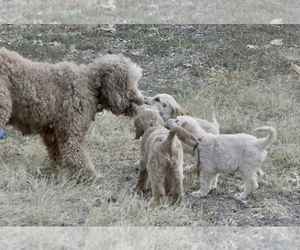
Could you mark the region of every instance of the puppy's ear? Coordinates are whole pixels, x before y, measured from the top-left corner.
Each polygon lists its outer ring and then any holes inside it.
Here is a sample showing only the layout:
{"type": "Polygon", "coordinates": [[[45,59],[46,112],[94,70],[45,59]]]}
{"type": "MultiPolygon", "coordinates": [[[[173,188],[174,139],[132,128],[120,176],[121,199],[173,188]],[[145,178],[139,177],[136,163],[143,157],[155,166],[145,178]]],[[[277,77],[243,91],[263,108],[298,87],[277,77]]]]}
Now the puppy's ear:
{"type": "Polygon", "coordinates": [[[134,124],[136,131],[135,139],[139,139],[144,133],[144,130],[141,123],[139,118],[137,118],[136,120],[135,118],[134,124]]]}
{"type": "Polygon", "coordinates": [[[189,127],[189,123],[187,122],[183,122],[181,125],[181,127],[187,129],[185,128],[189,127]]]}
{"type": "Polygon", "coordinates": [[[175,118],[178,116],[189,115],[189,112],[185,109],[181,107],[175,107],[173,108],[172,109],[173,112],[172,117],[175,118]]]}

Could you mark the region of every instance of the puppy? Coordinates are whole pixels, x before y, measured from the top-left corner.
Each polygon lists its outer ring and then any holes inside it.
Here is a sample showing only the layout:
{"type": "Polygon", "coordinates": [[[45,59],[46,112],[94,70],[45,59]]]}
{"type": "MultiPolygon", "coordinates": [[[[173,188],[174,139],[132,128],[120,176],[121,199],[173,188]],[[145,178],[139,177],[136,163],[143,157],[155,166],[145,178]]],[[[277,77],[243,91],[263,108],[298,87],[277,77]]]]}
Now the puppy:
{"type": "MultiPolygon", "coordinates": [[[[145,99],[145,103],[156,107],[159,111],[160,115],[164,121],[165,123],[168,119],[175,118],[178,116],[189,115],[189,112],[185,109],[181,107],[171,95],[165,94],[158,94],[153,97],[146,97],[145,99]]],[[[200,126],[205,132],[215,134],[219,134],[219,125],[215,117],[215,115],[213,112],[212,117],[212,122],[203,119],[195,118],[197,122],[198,122],[200,126]]]]}
{"type": "Polygon", "coordinates": [[[137,108],[137,114],[134,122],[136,133],[135,138],[138,139],[142,136],[141,147],[141,156],[139,161],[134,166],[139,168],[139,175],[136,190],[141,192],[145,191],[148,177],[149,176],[153,196],[156,204],[161,202],[165,194],[166,187],[170,187],[170,193],[173,197],[173,202],[181,202],[183,198],[183,158],[182,141],[191,147],[195,147],[199,144],[197,138],[178,126],[173,128],[169,131],[164,127],[164,123],[156,108],[148,105],[143,105],[137,108]]]}
{"type": "MultiPolygon", "coordinates": [[[[234,198],[241,200],[246,199],[250,193],[255,191],[258,187],[258,180],[262,177],[263,173],[261,166],[267,155],[266,149],[276,140],[276,132],[274,128],[270,127],[261,127],[254,130],[255,131],[266,131],[270,134],[265,138],[257,138],[251,135],[246,134],[242,134],[224,135],[226,134],[215,135],[205,132],[199,125],[195,119],[187,116],[181,116],[176,119],[170,119],[167,124],[168,128],[180,127],[184,128],[199,139],[201,140],[197,148],[200,152],[201,183],[200,188],[197,192],[192,192],[193,196],[200,197],[205,197],[209,193],[211,189],[217,185],[216,180],[218,173],[227,173],[231,174],[239,171],[243,179],[244,185],[240,188],[242,192],[234,195],[234,198]]],[[[193,149],[189,146],[189,153],[193,155],[194,154],[193,149]]]]}

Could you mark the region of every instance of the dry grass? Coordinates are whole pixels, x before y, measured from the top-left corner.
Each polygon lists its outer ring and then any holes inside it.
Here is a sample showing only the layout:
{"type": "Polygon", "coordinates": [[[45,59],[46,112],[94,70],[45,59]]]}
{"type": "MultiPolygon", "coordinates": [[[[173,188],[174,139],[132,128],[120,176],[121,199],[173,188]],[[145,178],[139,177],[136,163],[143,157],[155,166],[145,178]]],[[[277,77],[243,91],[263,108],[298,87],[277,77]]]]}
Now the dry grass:
{"type": "MultiPolygon", "coordinates": [[[[89,131],[87,143],[89,151],[98,171],[106,176],[100,183],[78,184],[71,180],[65,170],[52,165],[38,137],[24,137],[18,132],[9,127],[5,127],[6,137],[0,143],[1,160],[0,165],[0,226],[121,226],[120,231],[129,226],[166,226],[170,227],[239,226],[238,231],[242,230],[241,235],[246,232],[240,226],[299,226],[300,151],[299,138],[300,111],[299,76],[296,72],[289,70],[292,61],[299,65],[299,42],[297,34],[300,26],[192,26],[147,26],[143,25],[129,26],[115,26],[116,32],[112,33],[99,26],[5,26],[0,26],[1,38],[0,45],[17,51],[33,59],[49,61],[72,60],[79,62],[89,62],[96,54],[113,53],[124,53],[138,63],[144,70],[144,76],[139,85],[145,94],[164,93],[172,94],[179,102],[195,116],[210,119],[212,110],[215,110],[223,133],[251,132],[254,128],[264,125],[276,126],[279,139],[269,148],[269,154],[263,168],[266,174],[261,183],[257,193],[244,203],[236,202],[232,197],[241,183],[239,175],[221,175],[218,190],[209,195],[206,199],[197,200],[188,195],[200,185],[194,174],[187,175],[184,181],[186,193],[184,204],[178,207],[171,206],[153,207],[150,197],[140,198],[132,190],[137,180],[137,172],[133,167],[139,156],[139,141],[134,140],[133,121],[125,117],[117,117],[107,113],[97,116],[89,131]],[[286,42],[282,47],[273,47],[268,45],[269,41],[280,37],[286,42]],[[249,50],[245,48],[248,43],[257,44],[260,48],[256,50],[249,50]],[[35,45],[34,40],[41,39],[43,45],[35,45]],[[76,53],[69,50],[71,45],[76,45],[76,53]],[[53,42],[58,42],[59,46],[53,46],[53,42]]],[[[264,239],[280,239],[289,249],[293,249],[293,242],[287,241],[288,237],[297,237],[296,231],[278,231],[274,229],[258,231],[253,227],[252,236],[260,242],[264,239]]],[[[228,249],[239,249],[240,245],[223,237],[223,242],[228,249]]],[[[214,247],[212,238],[203,232],[198,236],[208,240],[207,247],[214,247]]],[[[208,228],[211,235],[218,231],[225,235],[229,234],[228,230],[208,228]]],[[[185,165],[192,162],[191,157],[185,157],[185,165]]],[[[194,234],[183,229],[181,233],[194,234]]],[[[124,237],[131,239],[127,231],[124,237]]],[[[149,238],[150,244],[154,244],[149,238]]]]}
{"type": "Polygon", "coordinates": [[[187,0],[182,1],[170,0],[166,1],[160,0],[143,1],[133,0],[119,1],[121,0],[90,0],[86,1],[76,0],[46,0],[42,1],[34,0],[3,0],[0,4],[0,23],[31,23],[35,24],[44,23],[84,24],[107,23],[122,24],[126,23],[163,24],[182,23],[180,24],[201,23],[230,23],[237,24],[246,23],[259,24],[264,23],[268,24],[272,22],[283,23],[299,23],[300,19],[298,14],[299,4],[298,0],[287,0],[284,2],[277,0],[269,0],[261,1],[257,0],[238,2],[234,0],[229,0],[225,2],[221,0],[209,1],[187,0]]]}
{"type": "Polygon", "coordinates": [[[147,249],[223,249],[228,250],[247,249],[295,249],[299,244],[299,228],[255,228],[243,227],[239,228],[235,227],[200,227],[175,227],[117,227],[61,228],[57,227],[45,228],[38,228],[5,228],[0,228],[0,232],[3,237],[2,245],[3,249],[97,249],[147,249]]]}

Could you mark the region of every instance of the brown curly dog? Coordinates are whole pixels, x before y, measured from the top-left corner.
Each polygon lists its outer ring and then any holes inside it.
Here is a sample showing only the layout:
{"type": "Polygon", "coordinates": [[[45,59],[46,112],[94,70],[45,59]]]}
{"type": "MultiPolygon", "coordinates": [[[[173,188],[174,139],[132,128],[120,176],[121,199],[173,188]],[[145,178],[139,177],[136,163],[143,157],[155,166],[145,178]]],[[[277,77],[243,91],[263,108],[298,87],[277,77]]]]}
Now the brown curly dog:
{"type": "Polygon", "coordinates": [[[17,53],[1,47],[0,52],[0,130],[8,123],[25,134],[40,134],[51,158],[57,163],[62,164],[70,169],[72,174],[84,180],[97,177],[94,167],[88,155],[85,145],[85,138],[90,124],[98,111],[108,110],[117,115],[133,116],[131,104],[140,105],[144,103],[144,99],[137,87],[137,83],[142,75],[142,70],[129,59],[121,55],[104,55],[88,65],[79,65],[69,62],[64,62],[53,64],[32,61],[24,58],[17,53]]]}

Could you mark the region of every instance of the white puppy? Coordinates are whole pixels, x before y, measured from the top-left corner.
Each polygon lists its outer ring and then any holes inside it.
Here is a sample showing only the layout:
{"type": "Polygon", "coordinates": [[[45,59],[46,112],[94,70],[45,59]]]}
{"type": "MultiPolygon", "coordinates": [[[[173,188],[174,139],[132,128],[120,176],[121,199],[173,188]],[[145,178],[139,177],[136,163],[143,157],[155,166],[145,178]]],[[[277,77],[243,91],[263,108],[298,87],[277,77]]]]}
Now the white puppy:
{"type": "MultiPolygon", "coordinates": [[[[149,105],[157,107],[161,116],[165,123],[168,119],[175,118],[178,116],[189,115],[189,112],[178,104],[174,98],[170,95],[166,94],[158,94],[153,97],[146,97],[145,99],[145,103],[149,105]]],[[[212,122],[207,121],[207,120],[196,118],[194,118],[205,132],[215,134],[219,134],[219,125],[215,117],[215,115],[213,112],[212,117],[212,122]]]]}
{"type": "MultiPolygon", "coordinates": [[[[263,127],[255,129],[255,131],[265,131],[269,132],[269,136],[265,138],[257,138],[251,135],[245,134],[236,134],[228,135],[222,134],[218,135],[214,135],[210,133],[206,133],[199,125],[196,120],[191,117],[185,116],[180,116],[175,119],[170,119],[166,124],[168,128],[179,126],[185,129],[197,137],[200,141],[198,148],[200,152],[201,183],[200,188],[197,192],[192,192],[193,196],[200,197],[205,197],[209,193],[213,186],[216,187],[216,176],[220,173],[227,173],[231,174],[239,171],[245,184],[240,188],[242,192],[234,195],[235,199],[246,199],[250,193],[255,191],[258,187],[258,180],[262,177],[263,173],[261,166],[265,159],[267,154],[266,149],[276,140],[276,132],[274,128],[270,127],[263,127]]],[[[193,149],[189,146],[189,153],[194,155],[193,149]]]]}

